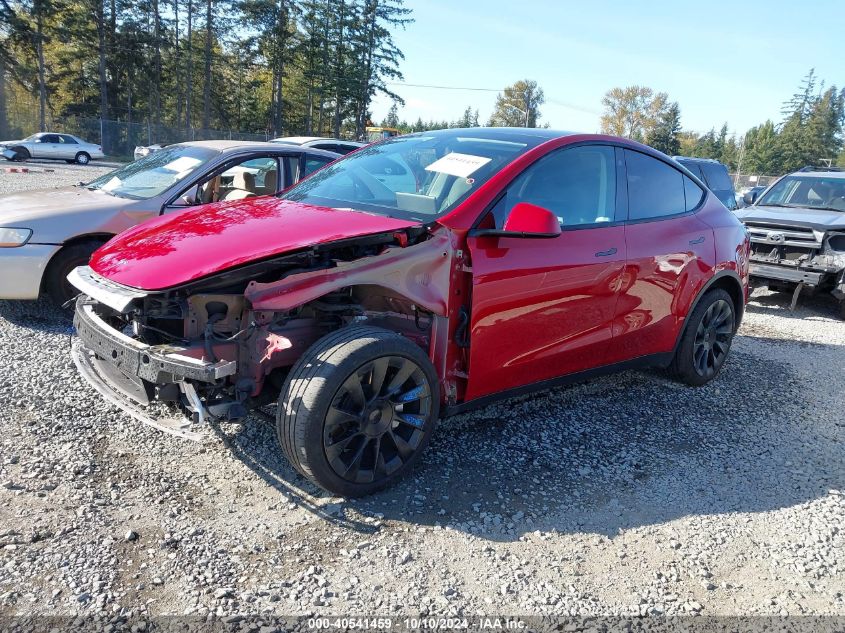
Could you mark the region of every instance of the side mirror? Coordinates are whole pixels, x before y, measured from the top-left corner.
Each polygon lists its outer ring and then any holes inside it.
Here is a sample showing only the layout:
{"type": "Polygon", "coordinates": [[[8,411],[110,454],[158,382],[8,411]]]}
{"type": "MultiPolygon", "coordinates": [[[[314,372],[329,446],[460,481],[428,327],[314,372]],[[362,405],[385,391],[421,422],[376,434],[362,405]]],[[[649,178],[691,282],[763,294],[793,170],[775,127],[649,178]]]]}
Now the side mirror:
{"type": "Polygon", "coordinates": [[[748,206],[754,204],[758,195],[758,192],[749,192],[743,195],[743,202],[748,206]]]}
{"type": "Polygon", "coordinates": [[[468,235],[478,237],[505,237],[537,239],[558,237],[561,233],[560,223],[556,215],[549,210],[534,204],[524,202],[520,202],[513,207],[510,214],[506,220],[503,229],[472,229],[468,235]]]}

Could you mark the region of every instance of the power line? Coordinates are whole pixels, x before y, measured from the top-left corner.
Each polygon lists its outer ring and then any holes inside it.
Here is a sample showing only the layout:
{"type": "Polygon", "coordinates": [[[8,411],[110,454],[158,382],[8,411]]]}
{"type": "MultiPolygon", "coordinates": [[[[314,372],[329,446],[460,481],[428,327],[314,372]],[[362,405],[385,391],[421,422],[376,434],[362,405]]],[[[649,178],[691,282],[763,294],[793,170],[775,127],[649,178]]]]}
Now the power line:
{"type": "MultiPolygon", "coordinates": [[[[465,86],[449,86],[400,82],[384,82],[388,85],[433,89],[473,91],[488,92],[494,92],[499,93],[505,90],[501,88],[471,87],[465,86]]],[[[594,115],[601,115],[601,112],[576,104],[557,99],[546,99],[546,103],[594,115]]]]}
{"type": "Polygon", "coordinates": [[[490,92],[501,92],[502,88],[490,88],[472,87],[450,86],[419,84],[415,84],[403,82],[384,82],[388,85],[393,85],[411,87],[439,89],[454,90],[479,91],[490,92]]]}

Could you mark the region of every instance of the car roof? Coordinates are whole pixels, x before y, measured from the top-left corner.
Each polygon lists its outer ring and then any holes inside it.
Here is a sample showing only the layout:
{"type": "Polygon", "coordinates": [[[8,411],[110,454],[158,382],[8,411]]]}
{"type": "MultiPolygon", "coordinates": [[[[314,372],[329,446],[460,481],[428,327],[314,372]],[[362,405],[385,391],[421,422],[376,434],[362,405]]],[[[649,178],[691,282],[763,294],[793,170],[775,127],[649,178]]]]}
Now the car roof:
{"type": "MultiPolygon", "coordinates": [[[[223,152],[233,151],[243,149],[265,150],[280,151],[280,146],[284,144],[267,141],[263,142],[255,141],[220,140],[210,140],[206,141],[192,141],[175,144],[167,147],[180,146],[185,146],[202,147],[223,152]]],[[[298,147],[299,151],[306,151],[313,154],[327,157],[336,158],[340,155],[338,153],[312,148],[307,148],[298,147]]]]}
{"type": "Polygon", "coordinates": [[[845,170],[834,168],[834,169],[818,167],[820,168],[805,167],[801,169],[790,173],[791,176],[799,175],[803,177],[820,178],[831,179],[829,178],[840,179],[845,179],[845,170]]]}
{"type": "Polygon", "coordinates": [[[470,128],[452,128],[419,132],[413,134],[422,136],[437,135],[452,135],[456,134],[467,137],[475,137],[496,140],[509,141],[516,141],[520,138],[529,138],[542,141],[580,134],[580,132],[556,130],[545,128],[501,127],[472,127],[470,128]]]}
{"type": "Polygon", "coordinates": [[[673,155],[673,159],[679,162],[701,162],[715,164],[719,164],[724,166],[721,162],[715,159],[698,157],[674,156],[673,155]]]}
{"type": "Polygon", "coordinates": [[[318,141],[339,141],[339,139],[335,139],[328,137],[306,136],[293,136],[289,137],[280,137],[272,139],[273,142],[281,142],[293,144],[303,144],[307,142],[318,141]]]}

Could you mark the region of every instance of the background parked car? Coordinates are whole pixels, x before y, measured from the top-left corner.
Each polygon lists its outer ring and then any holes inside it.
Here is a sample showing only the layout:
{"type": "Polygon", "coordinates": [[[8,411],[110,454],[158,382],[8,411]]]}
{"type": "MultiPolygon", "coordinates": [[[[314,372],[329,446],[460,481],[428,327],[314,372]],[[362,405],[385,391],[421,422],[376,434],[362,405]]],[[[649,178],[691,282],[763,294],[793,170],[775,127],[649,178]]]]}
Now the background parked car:
{"type": "Polygon", "coordinates": [[[136,146],[134,150],[133,155],[134,159],[137,160],[163,148],[162,144],[155,144],[147,146],[136,146]]]}
{"type": "Polygon", "coordinates": [[[347,154],[366,145],[367,143],[322,137],[296,136],[298,137],[280,137],[272,140],[272,142],[279,143],[291,144],[334,152],[343,155],[347,154]]]}
{"type": "Polygon", "coordinates": [[[104,154],[101,146],[90,143],[73,135],[56,133],[37,133],[19,141],[7,141],[0,143],[0,147],[3,147],[2,155],[8,160],[26,160],[30,158],[64,160],[69,163],[88,164],[90,160],[103,158],[104,154]]]}
{"type": "Polygon", "coordinates": [[[841,316],[845,320],[845,172],[834,168],[807,167],[782,177],[772,185],[754,203],[736,214],[746,226],[751,239],[750,274],[754,283],[766,285],[773,290],[793,292],[793,308],[803,288],[831,293],[839,303],[841,316]]]}
{"type": "Polygon", "coordinates": [[[750,188],[742,197],[743,202],[745,206],[751,205],[755,203],[757,199],[765,190],[768,187],[763,185],[759,185],[750,188]]]}
{"type": "Polygon", "coordinates": [[[0,197],[0,299],[36,299],[43,289],[59,304],[76,294],[65,278],[70,270],[85,263],[96,249],[115,235],[149,218],[205,203],[275,194],[306,175],[339,158],[335,153],[280,144],[233,141],[203,141],[171,145],[81,186],[18,193],[0,197]]]}
{"type": "Polygon", "coordinates": [[[675,156],[675,160],[688,169],[695,175],[700,178],[728,209],[734,210],[738,208],[734,187],[726,166],[718,161],[711,159],[675,156]]]}

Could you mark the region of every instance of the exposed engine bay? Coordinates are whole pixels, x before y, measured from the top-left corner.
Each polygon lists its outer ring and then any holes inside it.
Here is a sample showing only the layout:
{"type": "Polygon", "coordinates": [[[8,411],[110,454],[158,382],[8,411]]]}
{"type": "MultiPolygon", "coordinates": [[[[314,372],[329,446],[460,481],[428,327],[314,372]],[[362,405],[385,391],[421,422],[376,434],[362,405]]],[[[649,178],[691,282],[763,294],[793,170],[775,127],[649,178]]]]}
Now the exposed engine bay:
{"type": "Polygon", "coordinates": [[[186,419],[167,422],[165,430],[189,437],[188,422],[200,423],[212,419],[234,422],[242,421],[250,411],[275,402],[291,367],[308,347],[323,336],[348,324],[365,323],[400,333],[428,353],[445,380],[445,353],[447,337],[447,289],[456,264],[449,231],[430,231],[421,227],[394,233],[368,236],[324,245],[217,274],[184,287],[163,291],[137,292],[132,289],[118,297],[107,296],[111,290],[88,268],[70,278],[85,294],[77,302],[75,322],[80,340],[74,359],[87,379],[114,403],[126,410],[124,399],[132,400],[133,417],[144,419],[137,407],[164,403],[178,409],[186,419]],[[106,394],[106,387],[119,393],[106,394]]]}

